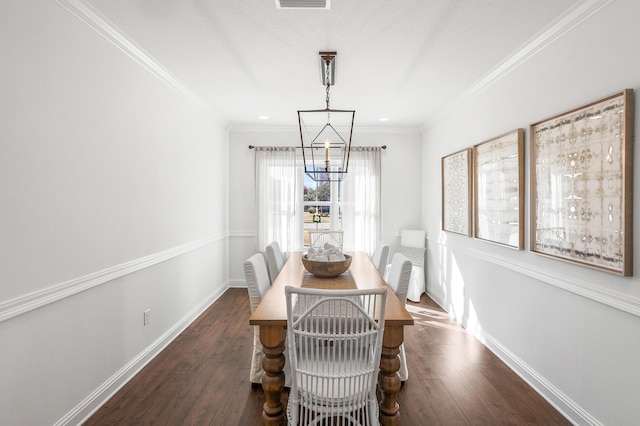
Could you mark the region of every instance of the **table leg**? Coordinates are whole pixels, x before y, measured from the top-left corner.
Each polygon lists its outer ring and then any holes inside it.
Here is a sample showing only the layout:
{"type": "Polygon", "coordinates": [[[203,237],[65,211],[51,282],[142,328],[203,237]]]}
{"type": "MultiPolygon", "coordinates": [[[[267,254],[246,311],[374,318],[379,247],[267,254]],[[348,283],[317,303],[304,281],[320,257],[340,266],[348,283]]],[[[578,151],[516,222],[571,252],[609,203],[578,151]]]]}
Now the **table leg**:
{"type": "Polygon", "coordinates": [[[286,425],[286,418],[284,406],[282,402],[282,393],[285,382],[285,375],[283,371],[285,363],[285,358],[284,354],[286,333],[285,327],[260,325],[260,339],[263,346],[264,359],[262,364],[265,372],[262,381],[262,387],[266,397],[266,401],[263,407],[263,425],[273,426],[286,425]]]}
{"type": "Polygon", "coordinates": [[[397,402],[397,395],[401,387],[401,381],[397,372],[400,369],[399,348],[403,341],[403,326],[385,326],[382,350],[378,380],[382,398],[380,405],[380,421],[382,425],[400,425],[399,406],[397,402]]]}

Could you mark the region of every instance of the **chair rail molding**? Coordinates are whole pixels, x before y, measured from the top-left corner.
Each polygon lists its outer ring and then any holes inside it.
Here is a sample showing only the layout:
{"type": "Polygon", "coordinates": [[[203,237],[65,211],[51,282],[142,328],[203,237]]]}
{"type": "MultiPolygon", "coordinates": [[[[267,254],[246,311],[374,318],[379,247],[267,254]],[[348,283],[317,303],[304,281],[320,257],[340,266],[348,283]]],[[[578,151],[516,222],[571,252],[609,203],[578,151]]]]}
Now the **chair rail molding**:
{"type": "Polygon", "coordinates": [[[491,254],[485,251],[456,244],[449,241],[445,242],[428,238],[429,242],[443,248],[459,250],[471,256],[514,271],[548,284],[620,310],[640,317],[640,298],[620,293],[602,286],[597,286],[593,283],[570,276],[557,273],[550,273],[545,269],[533,267],[529,263],[491,254]]]}
{"type": "Polygon", "coordinates": [[[229,237],[232,238],[252,238],[257,237],[257,235],[256,231],[230,231],[229,233],[229,237]]]}
{"type": "Polygon", "coordinates": [[[83,276],[5,301],[0,302],[0,322],[39,308],[121,277],[168,260],[218,241],[224,240],[227,236],[226,232],[201,238],[176,247],[136,259],[117,265],[83,276]]]}

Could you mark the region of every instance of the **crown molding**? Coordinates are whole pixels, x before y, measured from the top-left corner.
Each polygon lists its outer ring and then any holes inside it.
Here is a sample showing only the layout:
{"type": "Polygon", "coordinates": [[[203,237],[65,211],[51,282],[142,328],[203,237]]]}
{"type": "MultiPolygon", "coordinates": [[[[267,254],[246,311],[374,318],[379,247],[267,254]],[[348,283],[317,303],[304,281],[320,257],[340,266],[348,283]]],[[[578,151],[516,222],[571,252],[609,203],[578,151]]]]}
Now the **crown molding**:
{"type": "Polygon", "coordinates": [[[576,6],[554,20],[543,30],[512,53],[486,74],[466,89],[457,97],[447,105],[435,116],[427,121],[421,128],[423,130],[431,123],[463,102],[476,96],[493,85],[568,32],[616,0],[588,0],[579,2],[576,6]]]}
{"type": "Polygon", "coordinates": [[[466,97],[473,97],[489,87],[548,46],[568,32],[611,3],[616,0],[588,0],[590,1],[579,2],[577,6],[569,11],[565,14],[560,16],[542,31],[518,49],[465,91],[466,97]]]}
{"type": "Polygon", "coordinates": [[[121,30],[93,7],[84,0],[53,0],[86,25],[140,65],[170,88],[186,99],[194,103],[219,123],[223,123],[219,112],[192,91],[148,53],[138,46],[121,30]]]}
{"type": "MultiPolygon", "coordinates": [[[[233,123],[228,128],[229,133],[249,133],[253,132],[260,133],[266,133],[289,132],[299,134],[300,130],[298,126],[290,125],[273,125],[257,124],[233,123]]],[[[421,127],[411,126],[359,126],[354,123],[353,131],[354,135],[365,133],[390,134],[421,134],[422,132],[421,127]]]]}

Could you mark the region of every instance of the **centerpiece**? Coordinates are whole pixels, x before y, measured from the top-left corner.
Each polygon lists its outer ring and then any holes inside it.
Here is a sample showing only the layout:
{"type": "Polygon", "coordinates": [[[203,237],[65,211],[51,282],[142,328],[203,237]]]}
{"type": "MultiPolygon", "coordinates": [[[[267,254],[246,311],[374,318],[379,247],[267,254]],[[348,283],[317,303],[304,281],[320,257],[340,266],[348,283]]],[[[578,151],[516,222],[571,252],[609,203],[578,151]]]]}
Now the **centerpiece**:
{"type": "Polygon", "coordinates": [[[325,278],[329,278],[338,276],[348,270],[351,263],[352,257],[347,254],[343,254],[339,248],[327,243],[323,248],[310,248],[306,254],[302,256],[302,261],[305,269],[316,277],[325,278]]]}

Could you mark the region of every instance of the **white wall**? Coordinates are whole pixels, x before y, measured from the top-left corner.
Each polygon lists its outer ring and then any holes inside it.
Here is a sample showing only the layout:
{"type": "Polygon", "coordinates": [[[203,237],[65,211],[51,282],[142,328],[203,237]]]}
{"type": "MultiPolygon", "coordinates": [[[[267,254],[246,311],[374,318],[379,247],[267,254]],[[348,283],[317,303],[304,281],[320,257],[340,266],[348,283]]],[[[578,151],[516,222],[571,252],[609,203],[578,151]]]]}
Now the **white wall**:
{"type": "MultiPolygon", "coordinates": [[[[254,154],[246,145],[297,145],[297,130],[235,129],[229,134],[190,93],[157,70],[142,66],[136,52],[119,49],[60,5],[67,1],[5,0],[0,15],[1,89],[0,163],[0,423],[27,425],[78,423],[159,350],[230,284],[244,286],[242,262],[257,249],[255,242],[254,154]],[[151,308],[151,325],[142,326],[142,311],[151,308]]],[[[633,424],[640,416],[639,369],[640,287],[638,277],[624,278],[521,251],[511,250],[440,231],[440,157],[518,127],[528,128],[529,124],[625,88],[640,88],[640,59],[635,55],[640,7],[634,0],[615,0],[492,85],[442,113],[423,133],[385,128],[355,130],[355,145],[389,145],[383,153],[382,239],[396,245],[400,228],[426,228],[428,237],[428,287],[432,295],[578,424],[633,424]]]]}
{"type": "Polygon", "coordinates": [[[122,50],[57,3],[52,1],[10,0],[2,2],[0,17],[0,49],[2,53],[0,109],[2,117],[0,151],[0,424],[24,425],[78,423],[140,367],[227,287],[227,134],[206,109],[193,100],[184,89],[142,66],[135,52],[122,50]],[[143,327],[143,311],[151,308],[151,324],[143,327]]]}
{"type": "MultiPolygon", "coordinates": [[[[440,231],[441,186],[423,184],[424,206],[423,218],[428,234],[428,292],[577,424],[629,425],[637,423],[640,416],[640,367],[638,361],[640,357],[640,306],[639,251],[634,254],[636,277],[627,278],[536,255],[527,250],[519,251],[440,231]]],[[[640,3],[633,0],[620,0],[612,2],[589,2],[606,6],[571,29],[541,51],[533,55],[506,75],[448,109],[428,125],[424,134],[423,158],[424,182],[440,182],[440,157],[517,128],[525,128],[526,156],[526,230],[529,223],[529,124],[533,123],[627,88],[640,89],[640,58],[636,53],[640,30],[636,22],[640,13],[640,3]]],[[[640,188],[640,175],[635,173],[635,188],[640,188]]],[[[634,126],[640,130],[639,115],[636,111],[634,126]]],[[[637,249],[638,232],[633,240],[637,249]]],[[[640,211],[636,208],[636,225],[640,211]]],[[[640,162],[636,154],[634,166],[640,162]]]]}
{"type": "MultiPolygon", "coordinates": [[[[387,149],[382,151],[382,185],[381,240],[393,245],[397,245],[401,228],[421,229],[421,158],[422,154],[421,135],[417,130],[386,127],[376,128],[355,128],[353,135],[353,145],[368,146],[378,146],[387,145],[387,149]]],[[[242,264],[245,259],[262,248],[257,248],[255,213],[255,153],[247,146],[299,146],[299,130],[293,127],[285,129],[253,128],[236,127],[230,131],[229,142],[230,174],[230,216],[229,221],[230,237],[229,246],[230,270],[230,282],[236,286],[246,286],[242,264]]]]}

